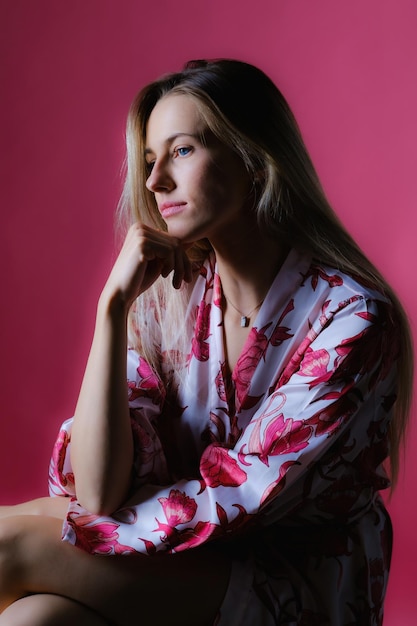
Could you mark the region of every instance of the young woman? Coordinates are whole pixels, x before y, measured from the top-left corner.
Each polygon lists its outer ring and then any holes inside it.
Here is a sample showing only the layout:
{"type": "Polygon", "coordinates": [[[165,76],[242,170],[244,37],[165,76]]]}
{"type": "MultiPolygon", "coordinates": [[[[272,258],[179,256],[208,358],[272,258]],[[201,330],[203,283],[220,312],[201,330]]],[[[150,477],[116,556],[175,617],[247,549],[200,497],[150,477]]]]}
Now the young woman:
{"type": "Polygon", "coordinates": [[[411,343],[406,317],[394,293],[341,226],[326,200],[291,113],[280,92],[260,70],[238,61],[191,62],[181,73],[166,76],[143,89],[131,107],[127,130],[128,171],[120,213],[128,233],[98,303],[96,328],[74,419],[63,424],[49,468],[51,497],[0,510],[0,624],[181,624],[186,625],[381,624],[393,536],[388,516],[378,493],[395,480],[409,406],[412,374],[411,343]]]}

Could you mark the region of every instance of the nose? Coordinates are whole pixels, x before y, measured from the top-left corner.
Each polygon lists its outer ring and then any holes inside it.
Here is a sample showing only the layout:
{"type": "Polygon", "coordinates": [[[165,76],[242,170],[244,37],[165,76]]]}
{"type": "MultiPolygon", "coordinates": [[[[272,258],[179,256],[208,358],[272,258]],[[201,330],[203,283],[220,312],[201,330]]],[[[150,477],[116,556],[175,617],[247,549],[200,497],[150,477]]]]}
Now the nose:
{"type": "Polygon", "coordinates": [[[159,161],[155,161],[152,167],[152,169],[146,181],[146,186],[148,190],[154,193],[164,191],[168,191],[174,188],[175,184],[165,164],[159,161]]]}

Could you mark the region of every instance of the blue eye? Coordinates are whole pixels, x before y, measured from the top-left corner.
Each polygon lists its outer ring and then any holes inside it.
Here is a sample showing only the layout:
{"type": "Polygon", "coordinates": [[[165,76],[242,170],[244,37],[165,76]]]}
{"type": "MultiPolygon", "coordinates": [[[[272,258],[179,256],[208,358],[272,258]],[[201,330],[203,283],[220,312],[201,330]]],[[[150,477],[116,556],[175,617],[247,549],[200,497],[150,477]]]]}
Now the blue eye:
{"type": "Polygon", "coordinates": [[[191,151],[191,147],[179,147],[174,150],[174,152],[175,154],[181,157],[187,156],[190,152],[191,151]]]}

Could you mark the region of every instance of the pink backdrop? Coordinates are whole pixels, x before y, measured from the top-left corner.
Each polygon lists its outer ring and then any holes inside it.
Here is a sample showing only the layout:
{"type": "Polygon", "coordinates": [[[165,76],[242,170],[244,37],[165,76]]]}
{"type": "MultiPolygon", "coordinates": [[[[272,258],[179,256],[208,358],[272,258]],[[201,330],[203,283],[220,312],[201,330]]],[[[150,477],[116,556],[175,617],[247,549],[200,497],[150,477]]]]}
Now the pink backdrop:
{"type": "MultiPolygon", "coordinates": [[[[121,187],[124,121],[131,99],[142,84],[164,72],[178,69],[187,58],[230,56],[258,64],[281,86],[296,114],[329,197],[350,230],[396,288],[414,321],[416,317],[417,293],[409,268],[416,266],[416,114],[417,6],[414,0],[315,0],[223,0],[170,2],[166,0],[144,3],[133,0],[1,0],[1,58],[2,196],[0,229],[1,281],[1,330],[0,501],[4,503],[45,494],[47,465],[57,426],[73,412],[94,321],[95,302],[113,257],[113,213],[121,187]]],[[[417,464],[412,448],[417,443],[415,423],[409,435],[409,453],[397,490],[389,504],[396,535],[385,626],[411,626],[417,622],[415,601],[417,546],[414,531],[416,522],[417,464]]]]}

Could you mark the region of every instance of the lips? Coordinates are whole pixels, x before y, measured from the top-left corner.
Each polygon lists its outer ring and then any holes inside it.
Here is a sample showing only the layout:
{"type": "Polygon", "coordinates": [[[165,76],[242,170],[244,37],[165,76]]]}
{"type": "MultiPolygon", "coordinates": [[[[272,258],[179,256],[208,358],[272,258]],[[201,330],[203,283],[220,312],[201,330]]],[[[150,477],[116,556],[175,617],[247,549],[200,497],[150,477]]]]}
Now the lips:
{"type": "Polygon", "coordinates": [[[159,208],[162,217],[167,218],[175,215],[181,212],[186,204],[186,202],[164,202],[159,208]]]}

